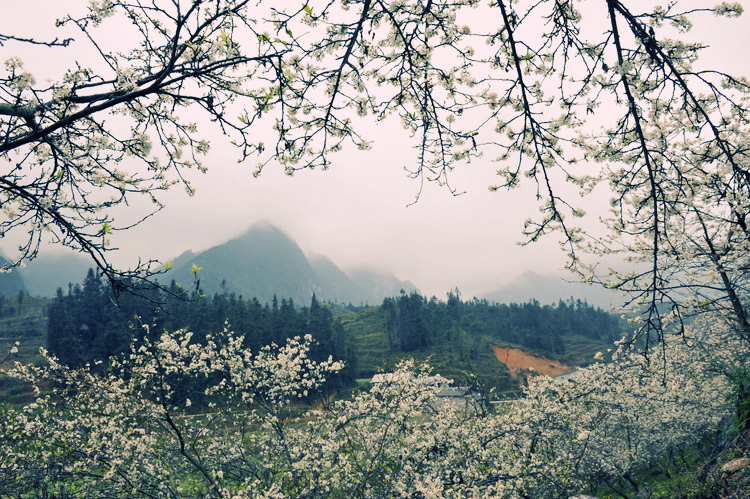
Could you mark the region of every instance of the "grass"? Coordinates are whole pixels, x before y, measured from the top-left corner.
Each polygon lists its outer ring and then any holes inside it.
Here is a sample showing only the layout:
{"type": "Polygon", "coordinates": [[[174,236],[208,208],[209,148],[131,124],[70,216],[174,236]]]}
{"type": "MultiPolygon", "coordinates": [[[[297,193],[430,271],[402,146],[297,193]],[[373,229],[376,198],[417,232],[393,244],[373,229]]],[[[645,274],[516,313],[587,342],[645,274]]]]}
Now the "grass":
{"type": "Polygon", "coordinates": [[[36,397],[32,386],[3,374],[6,369],[12,368],[15,362],[38,364],[45,362],[40,354],[40,347],[45,346],[47,322],[46,308],[49,303],[48,299],[25,296],[19,306],[17,297],[8,300],[3,309],[3,313],[0,317],[0,360],[6,359],[0,366],[0,403],[6,403],[18,407],[32,402],[36,397]],[[18,351],[14,354],[8,355],[10,348],[18,341],[18,351]]]}
{"type": "Polygon", "coordinates": [[[567,335],[562,339],[565,346],[565,353],[556,360],[568,365],[583,366],[591,364],[594,360],[594,355],[600,351],[605,354],[605,358],[609,358],[607,348],[615,349],[614,344],[608,344],[604,343],[600,340],[595,340],[578,335],[567,335]]]}
{"type": "Polygon", "coordinates": [[[412,358],[418,362],[427,361],[436,373],[453,379],[459,383],[465,383],[473,375],[489,388],[494,387],[497,393],[506,392],[517,395],[520,381],[511,377],[507,368],[495,358],[490,344],[506,347],[519,348],[528,353],[553,359],[572,366],[585,366],[592,362],[595,354],[613,346],[599,340],[595,340],[576,335],[566,335],[563,339],[565,347],[565,355],[555,355],[548,352],[533,352],[528,347],[500,342],[495,338],[488,336],[470,335],[463,331],[454,332],[455,336],[449,341],[418,350],[403,352],[393,349],[386,334],[384,318],[378,307],[370,307],[353,312],[338,310],[336,316],[355,343],[358,360],[358,375],[362,377],[370,377],[376,373],[393,370],[402,359],[412,358]]]}
{"type": "Polygon", "coordinates": [[[492,350],[489,338],[464,336],[448,344],[434,345],[428,348],[406,352],[394,352],[388,343],[386,334],[382,327],[368,330],[368,324],[357,321],[356,326],[348,331],[356,338],[360,376],[371,376],[376,373],[392,371],[403,359],[414,359],[416,363],[427,362],[435,372],[452,379],[458,384],[473,384],[473,376],[488,389],[493,387],[498,391],[517,390],[518,382],[510,376],[508,369],[496,359],[492,350]]]}

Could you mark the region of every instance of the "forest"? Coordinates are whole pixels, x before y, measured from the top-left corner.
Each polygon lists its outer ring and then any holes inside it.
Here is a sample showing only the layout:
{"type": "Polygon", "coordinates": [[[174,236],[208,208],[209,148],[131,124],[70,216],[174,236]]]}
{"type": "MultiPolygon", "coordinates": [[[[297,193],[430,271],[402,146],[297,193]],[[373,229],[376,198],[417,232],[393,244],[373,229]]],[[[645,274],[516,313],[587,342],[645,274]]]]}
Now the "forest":
{"type": "Polygon", "coordinates": [[[448,293],[446,302],[433,297],[428,299],[415,292],[384,300],[380,310],[384,318],[389,345],[392,350],[408,352],[443,343],[450,344],[462,330],[472,336],[489,336],[499,343],[515,345],[547,355],[561,355],[565,353],[564,337],[577,334],[609,345],[621,336],[625,325],[615,316],[599,308],[588,305],[585,301],[570,299],[566,301],[561,300],[555,305],[542,305],[535,300],[520,304],[501,304],[475,298],[468,301],[461,301],[460,294],[457,290],[448,293]]]}
{"type": "Polygon", "coordinates": [[[273,343],[279,345],[294,337],[309,334],[315,338],[316,342],[310,353],[312,360],[321,361],[331,356],[346,363],[346,367],[335,376],[336,383],[352,384],[356,371],[356,356],[352,342],[344,333],[340,323],[334,320],[329,309],[321,305],[313,295],[310,306],[299,307],[289,298],[274,299],[271,304],[262,304],[256,299],[246,299],[229,292],[207,296],[186,292],[173,282],[168,288],[144,286],[115,299],[112,287],[91,268],[81,285],[70,285],[66,294],[60,288],[48,308],[47,349],[65,364],[74,367],[106,361],[112,356],[120,356],[130,350],[132,344],[141,345],[145,334],[144,324],[156,335],[172,330],[186,329],[193,333],[192,342],[205,345],[206,334],[220,332],[227,326],[244,335],[244,346],[252,351],[273,343]]]}
{"type": "Polygon", "coordinates": [[[112,356],[120,356],[142,343],[146,324],[153,334],[181,329],[193,332],[192,342],[204,345],[206,336],[228,327],[244,337],[244,346],[253,351],[273,343],[280,345],[290,338],[310,334],[316,341],[310,357],[319,362],[330,356],[345,363],[346,367],[336,374],[337,383],[351,385],[355,378],[372,374],[359,372],[357,359],[358,337],[353,331],[357,329],[358,314],[366,310],[378,318],[376,329],[385,333],[389,349],[382,352],[382,359],[393,353],[406,354],[429,350],[434,347],[462,348],[468,339],[488,337],[498,344],[515,346],[554,358],[565,353],[564,337],[579,335],[607,346],[621,336],[624,324],[613,315],[579,300],[560,301],[555,305],[542,305],[535,300],[522,304],[500,304],[478,299],[462,301],[457,290],[449,292],[445,301],[424,297],[415,292],[385,299],[378,307],[346,306],[319,302],[313,294],[310,304],[301,305],[282,297],[263,304],[256,298],[245,298],[228,291],[208,296],[187,293],[173,282],[166,288],[147,287],[115,298],[111,286],[91,268],[81,285],[70,285],[65,294],[60,288],[48,307],[47,350],[67,366],[76,367],[105,361],[112,356]],[[346,312],[355,316],[345,327],[337,317],[346,312]]]}

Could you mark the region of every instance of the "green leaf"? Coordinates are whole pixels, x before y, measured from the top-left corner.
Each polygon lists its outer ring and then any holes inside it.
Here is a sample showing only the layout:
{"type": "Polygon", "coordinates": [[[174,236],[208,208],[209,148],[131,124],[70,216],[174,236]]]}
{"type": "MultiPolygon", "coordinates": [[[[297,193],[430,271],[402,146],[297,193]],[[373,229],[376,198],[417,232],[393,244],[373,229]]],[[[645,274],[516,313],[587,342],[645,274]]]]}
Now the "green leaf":
{"type": "Polygon", "coordinates": [[[201,270],[202,270],[202,267],[197,266],[195,263],[192,264],[191,273],[196,274],[201,270]]]}
{"type": "Polygon", "coordinates": [[[171,270],[173,267],[173,262],[168,262],[164,264],[165,271],[166,270],[171,270]]]}
{"type": "Polygon", "coordinates": [[[108,234],[112,234],[112,227],[109,223],[105,222],[100,230],[98,234],[103,236],[108,234]]]}

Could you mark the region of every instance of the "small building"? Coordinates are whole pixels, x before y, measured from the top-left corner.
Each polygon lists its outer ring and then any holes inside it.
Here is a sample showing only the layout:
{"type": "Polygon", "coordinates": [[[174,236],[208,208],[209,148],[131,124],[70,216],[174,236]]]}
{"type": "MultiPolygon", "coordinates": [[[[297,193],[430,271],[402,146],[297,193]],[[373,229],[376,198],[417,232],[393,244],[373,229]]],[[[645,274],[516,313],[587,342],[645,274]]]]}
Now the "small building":
{"type": "Polygon", "coordinates": [[[395,381],[399,379],[396,373],[378,373],[373,376],[370,381],[371,385],[375,385],[383,383],[390,383],[395,381]]]}
{"type": "Polygon", "coordinates": [[[449,380],[441,376],[428,376],[419,378],[411,374],[389,373],[378,373],[373,376],[370,381],[371,385],[377,385],[383,383],[392,383],[403,380],[406,375],[409,380],[415,381],[419,380],[419,382],[425,386],[432,386],[440,388],[451,386],[451,384],[449,380]]]}
{"type": "MultiPolygon", "coordinates": [[[[465,386],[455,386],[447,379],[441,376],[430,376],[418,378],[410,374],[409,379],[418,381],[426,387],[437,388],[435,404],[436,408],[449,406],[461,408],[466,410],[482,408],[482,398],[480,393],[465,386]]],[[[382,383],[392,383],[403,379],[396,373],[380,373],[374,375],[370,381],[371,385],[375,386],[382,383]]]]}
{"type": "Polygon", "coordinates": [[[480,393],[465,386],[458,386],[456,387],[450,386],[440,389],[436,394],[436,406],[441,407],[450,406],[465,410],[477,410],[482,408],[482,398],[480,393]]]}
{"type": "Polygon", "coordinates": [[[580,371],[578,370],[574,370],[567,373],[561,374],[553,378],[554,380],[559,382],[570,381],[574,381],[575,378],[580,375],[580,371]]]}

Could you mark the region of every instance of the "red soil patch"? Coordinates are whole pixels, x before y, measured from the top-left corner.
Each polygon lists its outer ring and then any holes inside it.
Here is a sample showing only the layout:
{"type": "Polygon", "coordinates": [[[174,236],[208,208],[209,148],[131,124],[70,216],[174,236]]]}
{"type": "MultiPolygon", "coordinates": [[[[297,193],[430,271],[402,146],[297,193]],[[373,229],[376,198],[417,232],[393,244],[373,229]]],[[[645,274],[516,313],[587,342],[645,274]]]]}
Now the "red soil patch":
{"type": "Polygon", "coordinates": [[[519,349],[513,348],[503,348],[492,344],[493,351],[497,359],[508,367],[512,376],[517,377],[519,370],[527,371],[531,369],[536,372],[544,375],[552,377],[572,371],[574,368],[560,363],[560,362],[543,357],[537,357],[526,353],[519,349]]]}

